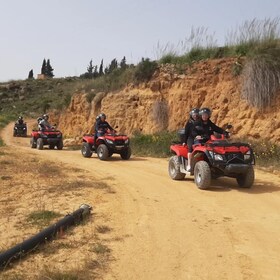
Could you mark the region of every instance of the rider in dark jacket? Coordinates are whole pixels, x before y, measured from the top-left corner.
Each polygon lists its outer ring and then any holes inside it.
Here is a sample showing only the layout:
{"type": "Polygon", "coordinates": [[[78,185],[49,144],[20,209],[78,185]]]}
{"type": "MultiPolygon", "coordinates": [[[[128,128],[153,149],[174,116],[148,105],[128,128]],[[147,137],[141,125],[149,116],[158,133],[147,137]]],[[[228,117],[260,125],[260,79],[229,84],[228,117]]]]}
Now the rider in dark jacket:
{"type": "Polygon", "coordinates": [[[228,132],[214,124],[210,119],[211,115],[211,110],[208,108],[204,108],[200,109],[199,114],[201,118],[202,119],[194,123],[193,136],[197,139],[203,139],[204,142],[208,141],[213,133],[216,132],[220,134],[224,134],[227,138],[228,132]]]}
{"type": "Polygon", "coordinates": [[[105,133],[107,129],[114,130],[109,124],[106,120],[106,115],[103,113],[101,113],[97,119],[97,121],[95,127],[95,131],[97,135],[97,137],[104,135],[104,133],[105,133]]]}
{"type": "Polygon", "coordinates": [[[16,124],[20,124],[20,125],[24,124],[24,121],[22,116],[19,116],[18,120],[17,120],[16,124]]]}
{"type": "Polygon", "coordinates": [[[94,146],[95,146],[97,138],[103,135],[104,135],[107,130],[107,129],[114,130],[109,124],[106,120],[106,115],[103,113],[102,113],[96,118],[96,122],[94,132],[95,130],[94,137],[94,146]]]}
{"type": "Polygon", "coordinates": [[[187,171],[190,171],[191,169],[191,157],[193,149],[194,139],[193,132],[194,128],[194,124],[199,120],[199,109],[197,108],[195,108],[190,111],[190,117],[185,126],[185,135],[184,146],[186,142],[187,143],[188,149],[188,160],[187,171]]]}

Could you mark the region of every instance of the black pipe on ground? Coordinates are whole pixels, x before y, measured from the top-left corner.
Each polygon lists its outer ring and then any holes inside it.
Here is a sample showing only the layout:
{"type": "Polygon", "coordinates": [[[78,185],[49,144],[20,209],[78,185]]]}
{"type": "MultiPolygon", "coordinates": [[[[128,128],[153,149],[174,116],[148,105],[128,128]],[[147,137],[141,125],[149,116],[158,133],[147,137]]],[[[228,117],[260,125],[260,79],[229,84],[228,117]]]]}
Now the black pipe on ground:
{"type": "Polygon", "coordinates": [[[16,260],[25,256],[29,252],[34,249],[40,244],[44,243],[51,240],[55,238],[57,233],[63,232],[72,226],[80,223],[84,218],[90,214],[92,207],[88,205],[84,204],[80,206],[80,208],[72,213],[67,215],[55,224],[45,229],[34,236],[23,242],[15,246],[0,254],[0,269],[4,269],[6,267],[12,262],[16,260]]]}

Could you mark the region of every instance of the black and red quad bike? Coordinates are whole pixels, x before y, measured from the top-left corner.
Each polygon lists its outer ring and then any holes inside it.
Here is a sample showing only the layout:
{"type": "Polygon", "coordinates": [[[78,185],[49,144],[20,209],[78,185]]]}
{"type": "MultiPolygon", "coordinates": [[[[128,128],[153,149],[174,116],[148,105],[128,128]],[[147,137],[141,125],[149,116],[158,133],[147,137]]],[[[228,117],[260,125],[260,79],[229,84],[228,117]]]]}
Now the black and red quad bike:
{"type": "Polygon", "coordinates": [[[201,142],[193,146],[191,171],[187,173],[188,153],[188,147],[182,144],[172,144],[170,150],[175,155],[171,157],[169,161],[169,175],[174,180],[180,180],[184,179],[186,174],[190,175],[194,175],[194,179],[195,183],[199,189],[208,189],[211,183],[211,179],[216,179],[223,176],[235,178],[240,188],[250,188],[254,182],[254,171],[253,166],[255,163],[255,159],[253,151],[249,144],[237,142],[238,143],[231,143],[225,139],[224,135],[220,135],[216,138],[213,134],[210,139],[205,143],[201,142]]]}
{"type": "Polygon", "coordinates": [[[13,136],[16,137],[27,137],[27,125],[26,123],[18,124],[20,123],[15,123],[13,132],[13,136]]]}
{"type": "Polygon", "coordinates": [[[31,148],[36,148],[37,146],[37,149],[42,150],[44,146],[44,145],[48,145],[50,150],[55,148],[55,147],[59,150],[63,150],[63,137],[61,131],[57,130],[56,130],[54,126],[52,129],[38,130],[32,130],[31,136],[30,143],[31,148]]]}
{"type": "Polygon", "coordinates": [[[106,160],[110,157],[115,153],[120,155],[123,160],[127,160],[130,158],[131,154],[130,141],[128,136],[124,135],[117,135],[115,131],[107,130],[105,134],[97,138],[94,145],[94,135],[87,134],[83,136],[83,142],[81,152],[84,157],[92,157],[93,152],[97,153],[98,158],[101,160],[106,160]]]}

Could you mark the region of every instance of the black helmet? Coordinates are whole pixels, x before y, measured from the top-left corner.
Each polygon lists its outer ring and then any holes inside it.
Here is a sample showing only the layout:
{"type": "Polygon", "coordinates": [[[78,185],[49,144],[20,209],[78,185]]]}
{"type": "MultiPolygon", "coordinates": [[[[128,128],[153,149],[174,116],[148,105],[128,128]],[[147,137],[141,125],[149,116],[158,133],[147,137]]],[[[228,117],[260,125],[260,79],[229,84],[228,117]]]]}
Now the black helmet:
{"type": "Polygon", "coordinates": [[[207,114],[209,117],[210,119],[211,114],[211,110],[208,108],[202,108],[201,110],[200,108],[199,115],[202,116],[202,114],[207,114]]]}
{"type": "Polygon", "coordinates": [[[189,115],[190,113],[190,117],[191,116],[195,114],[199,115],[199,109],[198,108],[194,108],[190,111],[189,115]]]}
{"type": "Polygon", "coordinates": [[[43,119],[47,121],[49,118],[50,117],[46,114],[44,114],[43,117],[43,119]]]}
{"type": "Polygon", "coordinates": [[[103,113],[102,113],[98,116],[101,118],[102,118],[106,119],[106,115],[103,113]]]}
{"type": "Polygon", "coordinates": [[[20,120],[23,120],[23,117],[21,116],[20,115],[18,119],[20,120]]]}

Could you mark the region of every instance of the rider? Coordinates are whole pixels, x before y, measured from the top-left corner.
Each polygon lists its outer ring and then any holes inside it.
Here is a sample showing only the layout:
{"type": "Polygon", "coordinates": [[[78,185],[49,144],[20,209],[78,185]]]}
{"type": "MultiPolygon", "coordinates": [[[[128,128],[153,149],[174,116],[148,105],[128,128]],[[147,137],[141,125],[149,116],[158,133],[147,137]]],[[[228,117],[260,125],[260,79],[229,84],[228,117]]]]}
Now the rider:
{"type": "Polygon", "coordinates": [[[200,119],[199,114],[199,110],[198,108],[194,108],[189,112],[190,117],[185,126],[185,140],[183,144],[184,145],[186,145],[187,142],[188,150],[188,158],[187,171],[190,171],[191,169],[191,157],[193,149],[194,139],[193,132],[194,128],[194,124],[200,119]]]}
{"type": "Polygon", "coordinates": [[[48,130],[52,128],[52,125],[48,122],[49,116],[46,114],[44,114],[41,119],[41,120],[38,118],[39,129],[42,130],[48,130]]]}
{"type": "Polygon", "coordinates": [[[197,140],[201,139],[205,142],[208,141],[213,133],[216,132],[220,134],[224,134],[227,138],[229,135],[229,133],[223,129],[214,124],[210,119],[211,115],[211,110],[208,108],[204,108],[200,109],[199,114],[201,118],[201,120],[200,120],[194,124],[193,136],[194,136],[196,141],[197,140]]]}
{"type": "Polygon", "coordinates": [[[106,115],[103,113],[99,114],[96,119],[97,120],[95,126],[94,143],[95,144],[98,137],[104,135],[107,130],[107,129],[114,130],[109,124],[106,120],[106,115]]]}
{"type": "Polygon", "coordinates": [[[19,116],[17,121],[16,124],[20,124],[20,125],[24,124],[24,121],[22,116],[19,116]]]}

